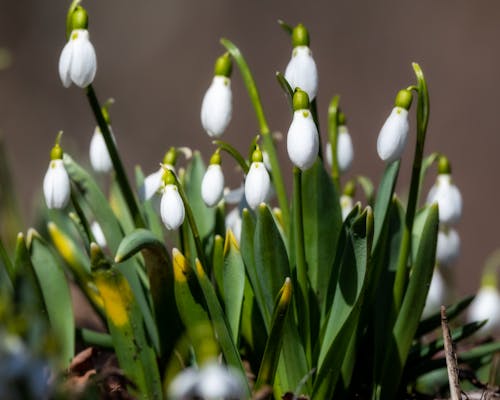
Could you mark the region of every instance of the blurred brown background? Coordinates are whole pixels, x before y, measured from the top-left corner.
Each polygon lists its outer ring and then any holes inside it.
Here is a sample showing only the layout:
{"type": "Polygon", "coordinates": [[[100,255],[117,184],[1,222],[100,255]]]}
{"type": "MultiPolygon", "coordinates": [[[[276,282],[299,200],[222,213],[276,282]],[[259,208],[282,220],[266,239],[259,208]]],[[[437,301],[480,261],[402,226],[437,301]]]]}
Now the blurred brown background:
{"type": "MultiPolygon", "coordinates": [[[[141,164],[146,173],[156,169],[166,149],[173,144],[199,148],[207,160],[213,148],[199,121],[201,99],[210,82],[214,59],[224,51],[217,39],[227,36],[238,45],[246,57],[257,81],[271,128],[285,133],[291,120],[287,105],[274,77],[275,71],[284,69],[292,52],[289,39],[275,22],[280,18],[292,24],[303,22],[310,30],[312,48],[320,73],[319,108],[324,140],[327,104],[333,94],[340,93],[355,147],[355,160],[350,175],[363,173],[378,182],[384,166],[376,154],[376,140],[380,127],[390,111],[396,91],[415,82],[411,61],[419,61],[428,80],[432,106],[426,150],[443,152],[449,156],[454,168],[454,177],[464,196],[464,216],[458,228],[462,241],[462,256],[455,267],[459,293],[470,293],[477,287],[483,262],[489,253],[499,247],[497,206],[500,201],[498,182],[500,137],[498,133],[498,94],[500,87],[500,51],[497,45],[500,34],[500,4],[499,0],[341,1],[253,1],[121,0],[87,1],[83,3],[90,13],[90,35],[97,52],[98,66],[95,89],[102,102],[112,96],[117,100],[111,111],[115,135],[130,176],[134,165],[141,164]]],[[[0,72],[0,129],[5,140],[26,224],[30,223],[48,163],[49,152],[57,132],[64,129],[63,147],[81,162],[87,162],[89,144],[95,123],[82,91],[74,87],[68,90],[62,88],[57,71],[58,58],[65,41],[65,14],[70,1],[0,0],[0,47],[8,49],[12,58],[10,67],[0,72]]],[[[249,100],[236,70],[233,81],[234,105],[233,120],[224,137],[244,150],[258,129],[249,100]]],[[[400,193],[407,189],[415,133],[413,124],[410,143],[402,167],[400,193]]],[[[280,150],[287,174],[291,169],[282,144],[280,150]]],[[[427,181],[427,188],[434,179],[433,173],[427,181]]]]}

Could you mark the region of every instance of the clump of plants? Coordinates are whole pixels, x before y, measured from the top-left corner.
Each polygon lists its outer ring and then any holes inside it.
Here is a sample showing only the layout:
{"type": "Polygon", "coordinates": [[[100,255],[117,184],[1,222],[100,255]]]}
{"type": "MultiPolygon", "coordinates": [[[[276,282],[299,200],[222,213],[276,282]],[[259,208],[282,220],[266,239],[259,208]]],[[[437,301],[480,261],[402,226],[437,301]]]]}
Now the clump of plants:
{"type": "MultiPolygon", "coordinates": [[[[134,182],[127,177],[118,149],[121,134],[112,132],[109,103],[101,104],[92,85],[97,65],[94,47],[89,39],[87,11],[75,0],[67,12],[67,39],[58,64],[63,86],[77,85],[84,91],[97,123],[91,143],[90,158],[93,171],[88,171],[63,150],[64,136],[57,136],[43,185],[46,208],[40,230],[18,235],[14,252],[2,245],[2,281],[0,345],[14,336],[26,354],[41,362],[29,363],[42,396],[62,398],[106,398],[98,368],[77,393],[62,384],[75,364],[76,345],[106,350],[115,356],[125,398],[154,399],[272,399],[385,399],[422,398],[448,392],[450,370],[459,370],[442,352],[444,343],[462,342],[484,326],[484,320],[455,324],[450,338],[441,339],[441,326],[455,320],[474,298],[463,299],[442,310],[427,301],[426,318],[422,317],[435,267],[447,267],[458,255],[459,239],[454,227],[462,213],[462,198],[452,179],[450,160],[441,153],[425,154],[424,147],[429,116],[429,93],[422,69],[414,62],[415,82],[397,92],[391,111],[378,136],[377,153],[386,166],[378,185],[362,174],[347,182],[343,174],[350,168],[354,153],[339,95],[330,100],[325,136],[320,129],[317,110],[318,76],[307,29],[302,23],[294,27],[279,22],[292,41],[292,56],[284,74],[277,72],[277,90],[282,90],[290,106],[290,127],[277,127],[287,132],[286,147],[294,168],[287,172],[276,157],[276,142],[267,121],[252,74],[241,51],[227,38],[220,41],[226,52],[215,61],[214,77],[201,106],[201,124],[215,145],[206,167],[200,152],[166,146],[166,152],[155,173],[146,176],[138,166],[134,182]],[[248,152],[242,154],[222,135],[231,128],[233,69],[237,69],[250,97],[259,124],[259,134],[248,138],[248,152]],[[77,284],[107,328],[106,333],[76,327],[69,288],[70,282],[77,284]],[[395,191],[402,155],[409,138],[415,142],[411,180],[406,202],[395,191]],[[224,168],[240,167],[242,186],[225,192],[224,168]],[[426,201],[421,201],[423,181],[433,165],[437,165],[437,180],[426,201]],[[99,185],[95,174],[109,175],[110,185],[99,185]],[[293,183],[292,194],[286,193],[284,181],[289,174],[293,183]],[[39,379],[41,370],[52,371],[52,379],[39,379]],[[410,112],[416,112],[415,128],[408,123],[410,112]],[[9,310],[27,311],[26,321],[9,310]]],[[[459,361],[473,372],[489,365],[500,344],[491,340],[459,351],[459,361]]],[[[485,283],[498,296],[491,268],[485,283]]],[[[17,398],[38,398],[26,387],[17,398]]],[[[6,377],[0,370],[0,391],[6,377]]],[[[483,304],[479,310],[492,310],[483,304]]]]}

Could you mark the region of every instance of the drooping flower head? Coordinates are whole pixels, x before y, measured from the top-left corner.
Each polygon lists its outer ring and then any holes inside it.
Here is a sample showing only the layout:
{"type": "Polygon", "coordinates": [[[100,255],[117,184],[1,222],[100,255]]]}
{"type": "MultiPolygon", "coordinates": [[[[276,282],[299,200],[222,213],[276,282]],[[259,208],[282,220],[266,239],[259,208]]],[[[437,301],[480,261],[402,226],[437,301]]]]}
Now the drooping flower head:
{"type": "Polygon", "coordinates": [[[142,201],[150,200],[155,194],[159,192],[162,186],[162,178],[164,174],[164,167],[165,167],[175,172],[175,166],[177,159],[177,151],[175,147],[171,147],[165,154],[162,163],[163,167],[161,167],[156,171],[149,175],[145,178],[143,183],[139,189],[139,196],[142,201]]]}
{"type": "Polygon", "coordinates": [[[395,102],[395,106],[382,127],[378,136],[377,143],[377,151],[380,158],[385,162],[390,163],[401,158],[403,152],[407,141],[409,128],[408,117],[408,111],[411,105],[412,99],[412,95],[410,91],[405,89],[398,92],[395,102]]]}
{"type": "Polygon", "coordinates": [[[49,167],[44,178],[43,187],[44,195],[47,207],[50,209],[60,209],[65,207],[70,199],[71,189],[70,180],[63,162],[63,151],[59,144],[60,139],[62,132],[60,132],[52,149],[50,154],[51,160],[49,164],[49,167]]]}
{"type": "Polygon", "coordinates": [[[177,187],[173,173],[168,167],[164,167],[164,173],[162,178],[163,182],[163,191],[160,208],[161,218],[164,224],[168,230],[174,230],[180,227],[184,221],[185,211],[184,204],[180,195],[178,187],[177,187]]]}
{"type": "MultiPolygon", "coordinates": [[[[89,152],[89,156],[92,167],[97,173],[107,173],[111,171],[113,167],[112,161],[102,133],[99,127],[96,126],[91,140],[89,152]]],[[[111,123],[107,107],[112,103],[112,99],[106,102],[105,106],[102,107],[102,114],[114,141],[115,141],[111,126],[111,123]]]]}
{"type": "Polygon", "coordinates": [[[263,162],[263,158],[262,153],[257,146],[252,155],[252,162],[248,173],[245,179],[245,197],[248,204],[254,210],[258,205],[267,200],[271,185],[269,174],[263,162]]]}
{"type": "Polygon", "coordinates": [[[204,203],[209,207],[213,207],[219,203],[223,196],[224,192],[224,176],[221,167],[221,157],[218,149],[212,156],[210,160],[210,164],[207,169],[202,180],[201,193],[204,203]]]}
{"type": "Polygon", "coordinates": [[[220,137],[226,129],[231,119],[232,113],[232,101],[231,82],[230,78],[232,70],[232,63],[229,54],[227,53],[218,58],[215,64],[214,73],[214,77],[211,85],[205,94],[202,102],[201,113],[201,118],[202,126],[210,137],[220,137]]]}
{"type": "Polygon", "coordinates": [[[287,148],[288,154],[293,164],[302,170],[306,170],[313,165],[318,155],[319,145],[319,137],[317,129],[309,109],[309,98],[306,92],[298,88],[293,95],[293,104],[294,112],[293,119],[288,131],[287,140],[287,148]]]}
{"type": "Polygon", "coordinates": [[[500,293],[498,289],[498,284],[495,272],[488,269],[487,267],[482,279],[481,286],[469,308],[467,318],[469,322],[488,320],[488,322],[481,328],[480,333],[485,335],[500,331],[500,293]]]}
{"type": "Polygon", "coordinates": [[[354,206],[353,199],[355,195],[356,187],[354,182],[351,180],[346,183],[344,187],[343,193],[340,198],[340,203],[342,215],[342,220],[344,221],[352,210],[354,206]]]}
{"type": "Polygon", "coordinates": [[[61,53],[59,61],[59,75],[64,87],[68,87],[73,83],[81,88],[85,88],[93,82],[96,72],[97,67],[96,54],[93,46],[89,39],[88,26],[88,16],[86,10],[79,5],[68,13],[68,21],[69,33],[68,40],[61,53]]]}
{"type": "Polygon", "coordinates": [[[441,155],[439,162],[438,171],[436,182],[429,192],[427,199],[427,204],[437,203],[439,208],[439,217],[440,223],[447,225],[453,225],[457,223],[461,217],[462,213],[462,197],[458,188],[452,183],[451,172],[451,166],[447,158],[441,155]]]}
{"type": "MultiPolygon", "coordinates": [[[[337,157],[337,161],[340,173],[344,173],[347,172],[352,164],[353,159],[354,155],[353,147],[351,137],[348,130],[344,113],[340,112],[338,119],[339,121],[336,151],[337,157]]],[[[328,142],[326,148],[326,160],[331,168],[333,162],[332,157],[332,147],[330,142],[328,142]]]]}
{"type": "Polygon", "coordinates": [[[292,30],[292,41],[293,47],[291,59],[288,64],[285,71],[285,78],[293,89],[302,88],[308,95],[311,102],[316,96],[318,88],[318,74],[316,65],[309,47],[310,42],[308,30],[306,28],[303,24],[299,24],[292,30]]]}
{"type": "Polygon", "coordinates": [[[437,242],[436,253],[436,261],[438,265],[447,267],[452,265],[456,260],[460,254],[460,238],[456,230],[452,228],[445,225],[441,225],[439,229],[437,242]]]}

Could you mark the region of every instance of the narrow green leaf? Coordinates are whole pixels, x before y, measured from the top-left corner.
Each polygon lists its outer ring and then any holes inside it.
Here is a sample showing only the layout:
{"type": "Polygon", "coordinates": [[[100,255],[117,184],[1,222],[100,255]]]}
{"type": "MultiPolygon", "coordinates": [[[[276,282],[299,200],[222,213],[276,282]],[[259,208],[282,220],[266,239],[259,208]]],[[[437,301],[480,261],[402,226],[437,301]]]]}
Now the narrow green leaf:
{"type": "Polygon", "coordinates": [[[414,336],[418,326],[429,288],[434,266],[437,237],[438,223],[439,223],[437,205],[431,205],[426,222],[423,228],[422,237],[407,289],[401,308],[394,326],[392,338],[387,345],[386,358],[383,367],[383,373],[380,388],[380,398],[387,399],[392,399],[395,395],[399,386],[402,373],[414,336]]]}
{"type": "Polygon", "coordinates": [[[129,210],[119,185],[115,177],[111,183],[110,187],[109,198],[109,203],[111,208],[123,229],[123,231],[127,234],[131,232],[135,229],[135,225],[132,217],[129,210]]]}
{"type": "Polygon", "coordinates": [[[241,316],[245,283],[245,268],[238,244],[231,230],[227,230],[224,247],[224,266],[223,273],[224,301],[225,311],[232,336],[233,342],[239,344],[239,337],[241,316]]]}
{"type": "Polygon", "coordinates": [[[28,245],[33,265],[43,296],[52,332],[56,339],[60,349],[61,367],[67,368],[75,352],[75,321],[73,313],[71,296],[68,284],[63,269],[57,261],[46,243],[37,232],[31,229],[28,233],[28,245]]]}
{"type": "Polygon", "coordinates": [[[218,292],[221,298],[225,298],[224,289],[224,239],[221,235],[216,235],[214,241],[213,258],[212,262],[213,266],[213,273],[217,286],[218,292]]]}
{"type": "Polygon", "coordinates": [[[276,78],[287,100],[287,102],[291,110],[291,111],[293,115],[293,90],[288,82],[282,73],[278,71],[277,73],[276,71],[276,78]]]}

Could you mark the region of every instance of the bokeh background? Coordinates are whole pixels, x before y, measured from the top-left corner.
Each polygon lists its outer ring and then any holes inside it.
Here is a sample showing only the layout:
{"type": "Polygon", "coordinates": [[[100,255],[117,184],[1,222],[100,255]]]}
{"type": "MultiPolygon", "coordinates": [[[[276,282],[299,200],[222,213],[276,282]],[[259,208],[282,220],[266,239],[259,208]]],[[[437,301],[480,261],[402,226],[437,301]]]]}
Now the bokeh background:
{"type": "MultiPolygon", "coordinates": [[[[198,122],[201,99],[210,82],[214,59],[224,51],[218,39],[227,36],[241,48],[255,76],[271,128],[286,133],[290,120],[287,104],[275,80],[275,72],[284,70],[291,53],[290,40],[275,22],[280,18],[294,25],[300,21],[309,27],[313,52],[320,73],[319,109],[324,141],[327,105],[333,94],[340,94],[355,148],[355,160],[349,176],[364,174],[378,182],[384,166],[376,154],[376,140],[380,127],[389,113],[397,90],[415,82],[411,64],[415,60],[421,65],[428,81],[432,106],[426,152],[439,151],[448,155],[452,162],[455,181],[464,196],[464,216],[458,228],[462,241],[462,255],[454,270],[459,295],[473,292],[479,284],[482,265],[489,254],[499,246],[498,223],[500,148],[498,94],[500,90],[500,2],[496,0],[456,0],[312,1],[264,0],[242,1],[220,0],[203,1],[185,0],[87,0],[83,3],[90,13],[90,35],[97,52],[98,66],[95,89],[102,102],[111,96],[117,99],[111,110],[114,131],[128,172],[132,176],[134,165],[140,164],[146,172],[154,171],[169,146],[187,146],[200,149],[206,160],[214,148],[198,122]]],[[[88,147],[95,124],[83,92],[77,88],[63,89],[57,71],[58,58],[65,41],[65,17],[69,0],[0,0],[0,68],[0,130],[6,146],[25,227],[32,223],[36,206],[41,200],[40,188],[48,163],[49,152],[58,131],[64,130],[63,147],[84,164],[88,159],[88,147]]],[[[257,131],[257,124],[247,95],[235,68],[233,83],[234,105],[233,120],[224,138],[244,150],[257,131]]],[[[408,186],[415,133],[413,124],[410,142],[403,161],[398,190],[403,194],[408,186]]],[[[287,172],[291,169],[282,143],[280,153],[287,172]]],[[[428,189],[434,178],[433,170],[426,183],[428,189]]],[[[236,185],[239,179],[234,172],[231,182],[236,185]]]]}

